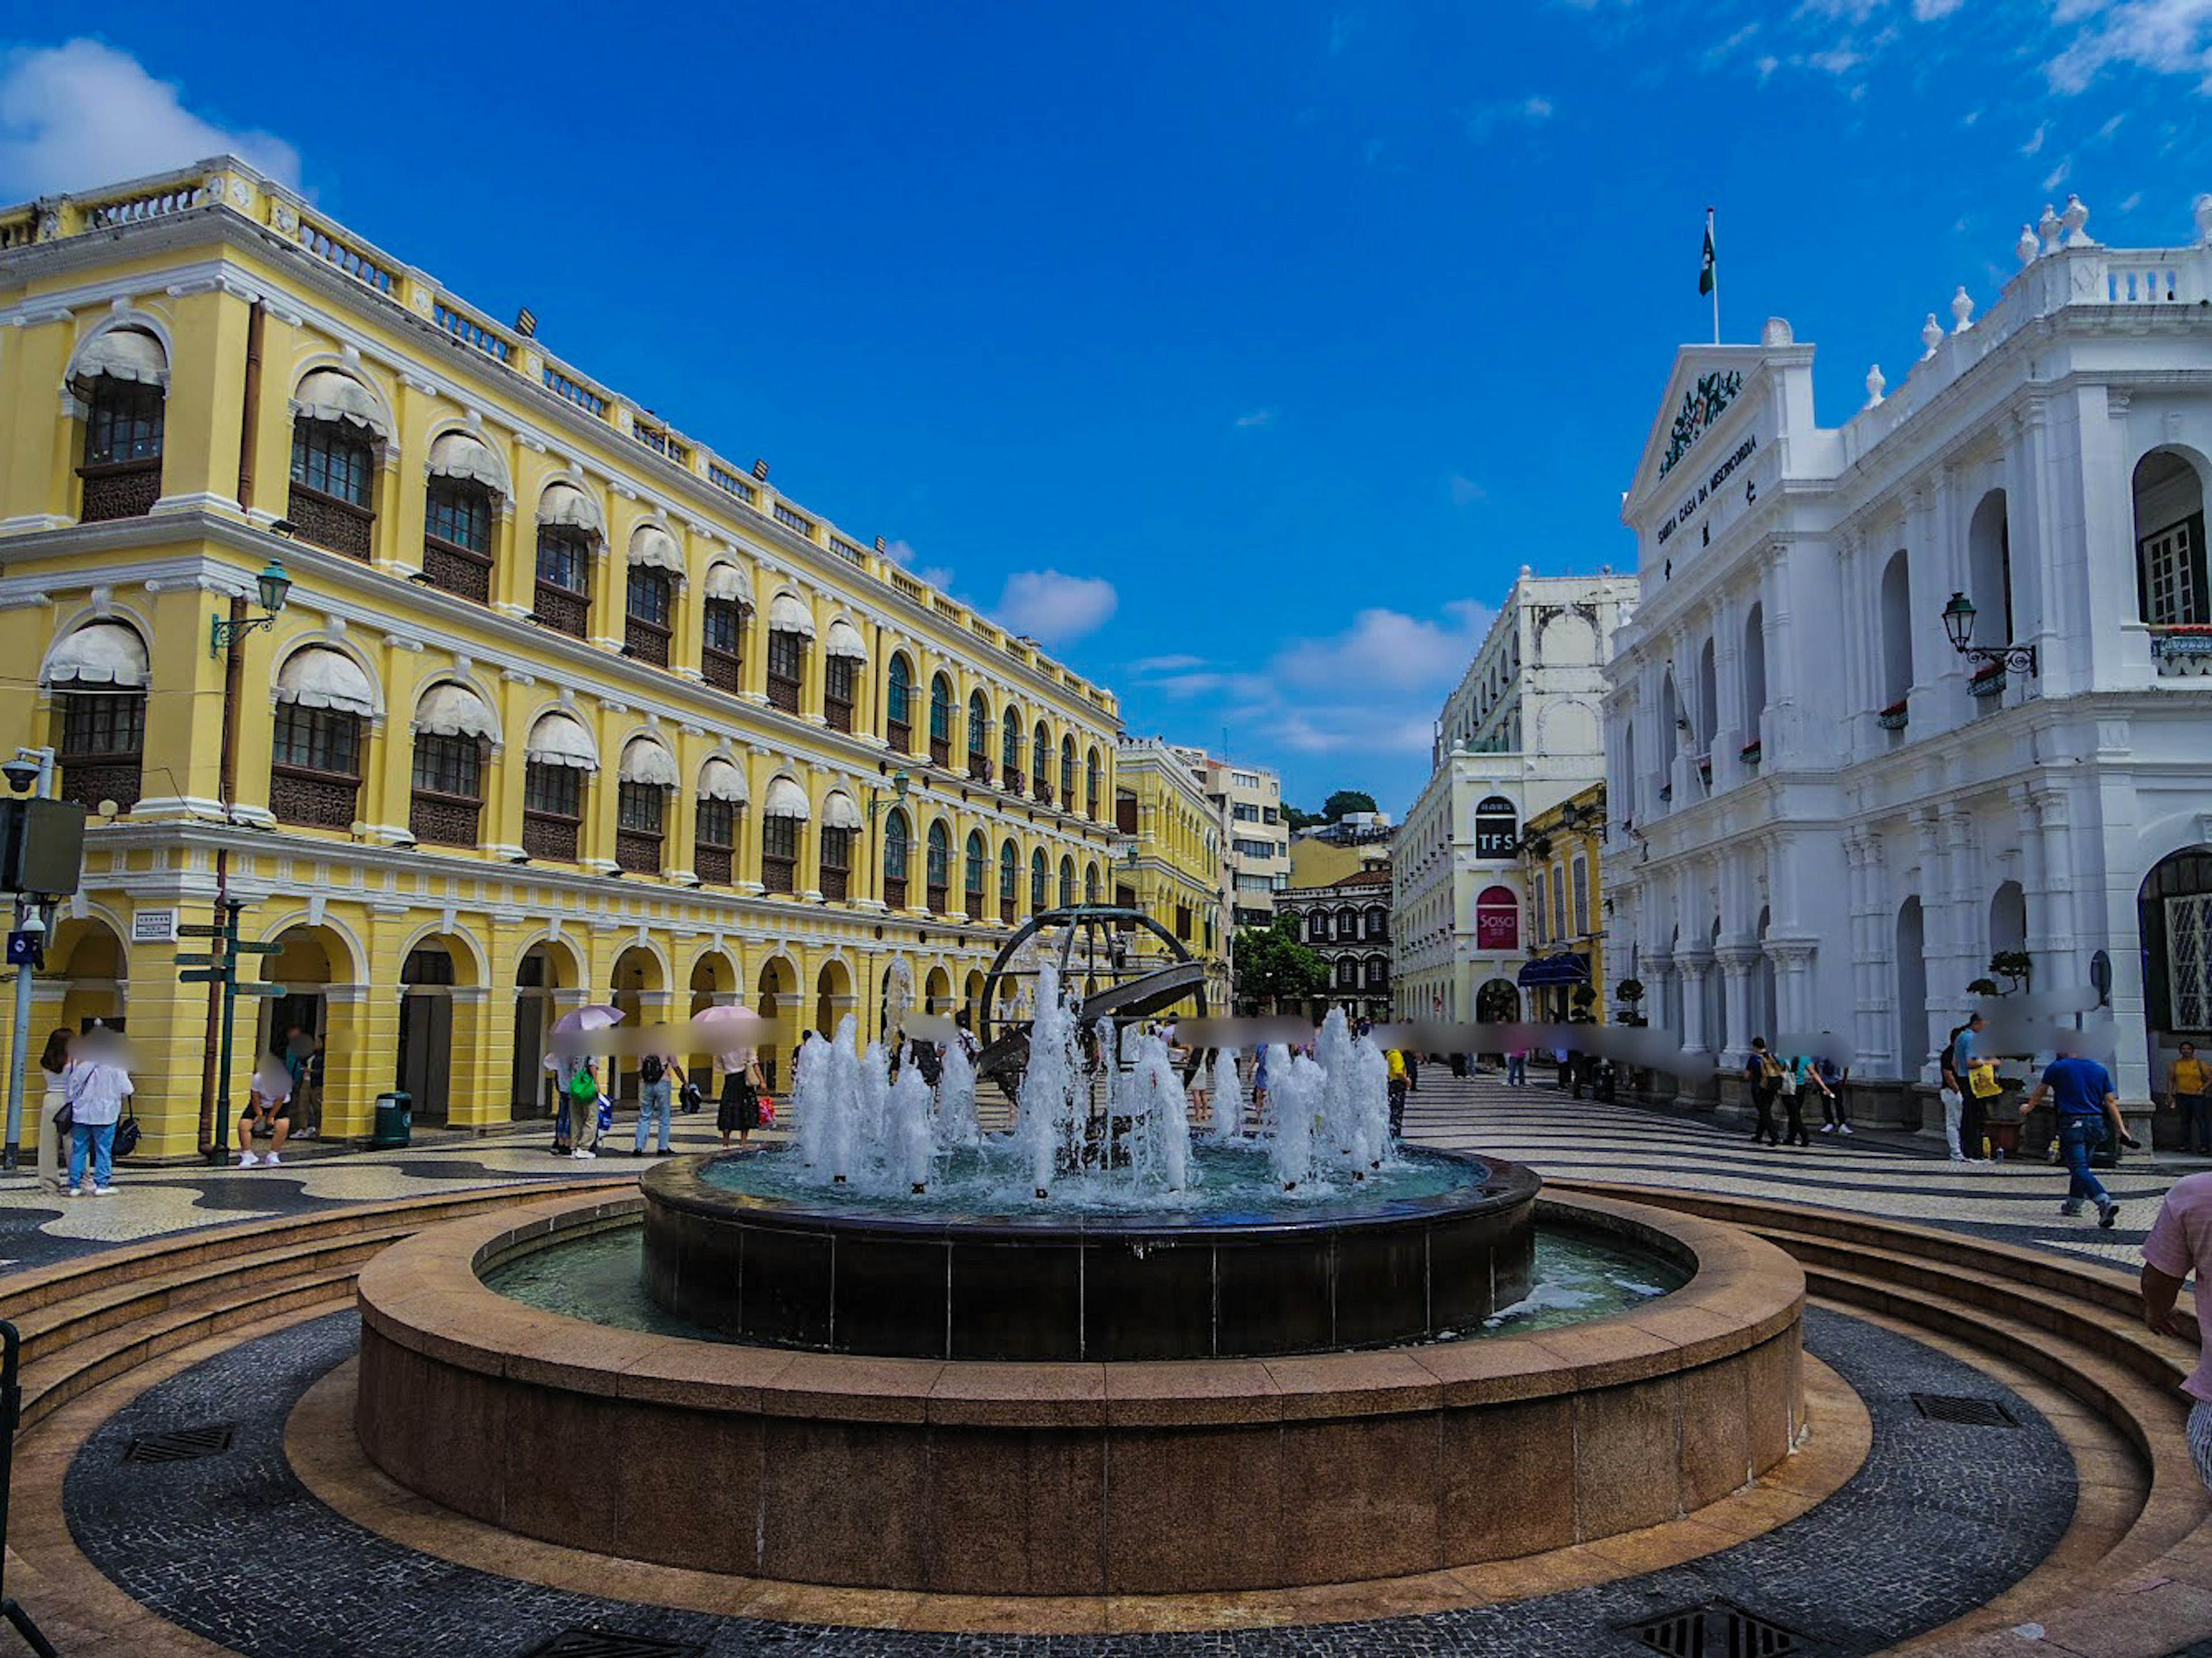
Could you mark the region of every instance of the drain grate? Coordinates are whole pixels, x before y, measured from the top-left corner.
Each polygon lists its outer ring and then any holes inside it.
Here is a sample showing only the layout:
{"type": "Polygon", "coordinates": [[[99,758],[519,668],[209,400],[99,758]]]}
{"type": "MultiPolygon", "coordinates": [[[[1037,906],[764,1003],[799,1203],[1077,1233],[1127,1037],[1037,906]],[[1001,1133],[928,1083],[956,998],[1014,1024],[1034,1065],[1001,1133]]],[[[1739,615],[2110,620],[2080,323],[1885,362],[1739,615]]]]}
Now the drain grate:
{"type": "Polygon", "coordinates": [[[1716,1602],[1630,1625],[1627,1631],[1646,1648],[1671,1658],[1778,1658],[1807,1650],[1802,1639],[1793,1632],[1727,1602],[1716,1602]]]}
{"type": "Polygon", "coordinates": [[[1919,1394],[1911,1395],[1915,1406],[1923,1418],[1934,1421],[1962,1425],[2015,1428],[2020,1424],[2006,1408],[1996,1401],[1975,1397],[1919,1394]]]}
{"type": "Polygon", "coordinates": [[[194,1461],[221,1455],[232,1448],[236,1430],[234,1423],[222,1423],[200,1425],[132,1438],[123,1454],[124,1461],[155,1464],[194,1461]]]}
{"type": "Polygon", "coordinates": [[[568,1628],[526,1652],[520,1658],[701,1658],[707,1649],[703,1644],[592,1626],[568,1628]]]}

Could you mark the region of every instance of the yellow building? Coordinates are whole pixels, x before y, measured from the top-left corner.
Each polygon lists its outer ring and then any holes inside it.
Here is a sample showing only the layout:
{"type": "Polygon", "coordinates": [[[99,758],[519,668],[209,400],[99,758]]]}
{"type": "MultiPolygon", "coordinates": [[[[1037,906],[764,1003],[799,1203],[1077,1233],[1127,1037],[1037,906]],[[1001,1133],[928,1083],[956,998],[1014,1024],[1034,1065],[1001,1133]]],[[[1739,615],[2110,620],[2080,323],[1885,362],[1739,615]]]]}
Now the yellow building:
{"type": "MultiPolygon", "coordinates": [[[[1128,841],[1115,869],[1116,902],[1141,909],[1207,966],[1208,1007],[1218,1015],[1228,1008],[1226,830],[1224,811],[1184,761],[1164,740],[1122,738],[1117,744],[1116,823],[1128,841]]],[[[1139,971],[1165,965],[1170,957],[1158,941],[1139,932],[1133,935],[1132,966],[1139,971]]]]}
{"type": "Polygon", "coordinates": [[[0,689],[0,730],[59,751],[61,790],[94,809],[82,890],[59,906],[32,1036],[97,1017],[125,1019],[142,1059],[137,1107],[151,1155],[187,1155],[198,1146],[209,1001],[175,966],[177,923],[209,920],[221,853],[266,979],[289,988],[282,1001],[242,1002],[233,1102],[258,1050],[296,1022],[327,1033],[325,1133],[361,1133],[380,1090],[407,1086],[427,1120],[481,1127],[543,1108],[544,1032],[569,1007],[611,999],[647,1023],[742,999],[775,1021],[769,1064],[786,1062],[798,1033],[854,1011],[871,1033],[890,1006],[963,1007],[1014,922],[1113,884],[1115,700],[775,491],[765,477],[689,439],[232,159],[0,215],[0,643],[18,668],[0,689]],[[294,583],[280,615],[244,639],[232,806],[224,805],[225,659],[210,636],[274,557],[294,583]]]}
{"type": "Polygon", "coordinates": [[[1531,960],[1521,969],[1520,982],[1530,996],[1530,1018],[1565,1022],[1583,1011],[1603,1023],[1607,998],[1603,958],[1604,925],[1599,863],[1606,820],[1606,789],[1598,782],[1526,820],[1522,840],[1524,884],[1528,897],[1531,960]],[[1596,999],[1585,1002],[1577,993],[1586,986],[1596,999]]]}
{"type": "Polygon", "coordinates": [[[1349,821],[1298,834],[1291,841],[1289,887],[1294,891],[1332,886],[1355,874],[1389,870],[1395,829],[1389,824],[1349,821]]]}

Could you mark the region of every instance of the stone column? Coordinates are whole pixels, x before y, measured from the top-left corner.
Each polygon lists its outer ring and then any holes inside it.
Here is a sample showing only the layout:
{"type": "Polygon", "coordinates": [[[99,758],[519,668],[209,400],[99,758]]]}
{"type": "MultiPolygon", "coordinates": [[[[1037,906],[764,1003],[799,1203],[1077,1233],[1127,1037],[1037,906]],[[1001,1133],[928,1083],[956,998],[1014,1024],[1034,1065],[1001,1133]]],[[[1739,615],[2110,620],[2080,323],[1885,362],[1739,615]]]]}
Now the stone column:
{"type": "Polygon", "coordinates": [[[1762,952],[1755,944],[1737,941],[1722,945],[1715,953],[1724,978],[1724,1005],[1726,1011],[1726,1046],[1717,1057],[1723,1070],[1741,1068],[1747,1061],[1751,1035],[1763,1035],[1771,1044],[1775,1039],[1775,1032],[1753,1030],[1750,990],[1751,975],[1762,961],[1762,952]]]}
{"type": "MultiPolygon", "coordinates": [[[[1699,947],[1686,951],[1680,959],[1682,981],[1681,999],[1682,1049],[1692,1058],[1708,1056],[1704,1002],[1708,976],[1715,965],[1711,950],[1699,947]]],[[[1717,1091],[1709,1082],[1685,1078],[1679,1082],[1676,1103],[1710,1110],[1715,1103],[1717,1091]]]]}

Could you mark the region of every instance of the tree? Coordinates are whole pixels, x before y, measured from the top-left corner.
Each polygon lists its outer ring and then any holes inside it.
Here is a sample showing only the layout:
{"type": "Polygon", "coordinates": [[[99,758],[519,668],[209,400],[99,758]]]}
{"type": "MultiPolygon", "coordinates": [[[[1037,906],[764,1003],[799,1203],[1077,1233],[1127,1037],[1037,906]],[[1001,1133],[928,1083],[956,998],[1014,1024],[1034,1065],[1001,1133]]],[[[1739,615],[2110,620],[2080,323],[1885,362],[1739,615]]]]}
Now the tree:
{"type": "Polygon", "coordinates": [[[1330,980],[1325,959],[1299,940],[1299,921],[1293,916],[1285,914],[1267,928],[1245,928],[1236,934],[1232,948],[1237,984],[1241,995],[1255,1004],[1263,1001],[1276,1008],[1283,1002],[1298,1003],[1326,993],[1330,980]]]}
{"type": "Polygon", "coordinates": [[[1306,829],[1321,827],[1328,821],[1320,814],[1310,813],[1294,806],[1286,805],[1284,808],[1284,821],[1288,829],[1294,833],[1306,829]]]}
{"type": "Polygon", "coordinates": [[[1332,793],[1324,803],[1322,815],[1325,821],[1334,823],[1353,813],[1376,813],[1379,811],[1378,805],[1370,794],[1359,791],[1340,789],[1332,793]]]}

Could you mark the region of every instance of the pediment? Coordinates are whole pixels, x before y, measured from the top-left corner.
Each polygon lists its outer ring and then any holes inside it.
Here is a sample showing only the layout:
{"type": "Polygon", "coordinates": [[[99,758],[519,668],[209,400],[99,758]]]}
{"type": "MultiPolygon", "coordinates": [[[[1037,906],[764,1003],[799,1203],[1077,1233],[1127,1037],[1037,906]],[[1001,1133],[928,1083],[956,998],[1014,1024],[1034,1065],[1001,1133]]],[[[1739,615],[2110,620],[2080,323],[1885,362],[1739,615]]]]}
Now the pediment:
{"type": "Polygon", "coordinates": [[[1711,441],[1713,432],[1736,423],[1740,414],[1751,405],[1755,387],[1771,353],[1763,346],[1683,346],[1680,350],[1623,507],[1623,519],[1633,523],[1654,493],[1664,497],[1671,491],[1675,469],[1724,446],[1711,441]]]}

